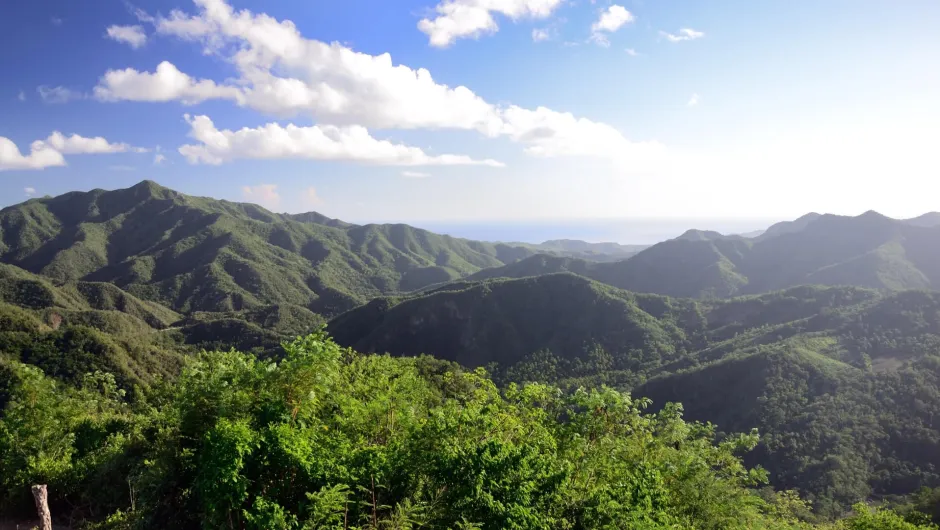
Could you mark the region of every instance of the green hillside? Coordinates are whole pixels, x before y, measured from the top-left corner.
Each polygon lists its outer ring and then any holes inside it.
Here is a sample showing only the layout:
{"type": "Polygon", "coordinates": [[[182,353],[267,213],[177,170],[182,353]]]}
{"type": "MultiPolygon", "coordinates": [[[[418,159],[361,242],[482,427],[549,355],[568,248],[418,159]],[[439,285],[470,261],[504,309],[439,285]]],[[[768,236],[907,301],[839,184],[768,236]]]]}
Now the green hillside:
{"type": "Polygon", "coordinates": [[[671,301],[662,297],[638,295],[619,290],[570,274],[557,274],[512,281],[507,280],[473,284],[458,290],[445,289],[402,300],[378,299],[333,320],[327,328],[337,341],[365,352],[392,352],[401,356],[427,353],[468,366],[483,366],[493,362],[510,365],[520,361],[528,354],[546,348],[555,351],[585,351],[592,342],[613,350],[625,359],[633,352],[643,350],[643,356],[673,359],[678,348],[689,346],[696,329],[683,329],[676,322],[695,322],[697,306],[691,302],[671,301]]]}
{"type": "Polygon", "coordinates": [[[126,190],[75,192],[52,198],[34,199],[0,211],[0,262],[9,263],[59,282],[93,281],[111,283],[141,299],[157,302],[178,311],[237,311],[265,305],[288,303],[329,315],[347,310],[375,296],[412,290],[458,278],[488,267],[500,266],[536,253],[531,249],[455,239],[404,225],[351,225],[313,213],[294,215],[274,214],[258,206],[183,195],[147,180],[126,190]]]}
{"type": "Polygon", "coordinates": [[[940,471],[935,467],[940,441],[940,294],[918,291],[885,294],[860,288],[801,287],[762,295],[704,302],[625,292],[570,274],[552,274],[532,278],[466,283],[403,299],[380,299],[334,319],[328,328],[338,342],[363,350],[409,356],[425,353],[470,366],[487,366],[502,381],[550,381],[565,387],[613,385],[653,399],[655,403],[681,402],[692,419],[715,422],[723,432],[744,432],[756,427],[765,435],[747,462],[768,468],[775,487],[800,489],[826,515],[835,516],[855,501],[874,495],[911,493],[921,486],[940,485],[940,471]]]}
{"type": "Polygon", "coordinates": [[[40,367],[46,374],[77,385],[84,375],[98,370],[114,374],[119,387],[129,390],[177,375],[186,358],[203,349],[234,347],[260,355],[272,355],[280,351],[280,342],[315,331],[324,323],[323,317],[303,307],[286,304],[261,306],[236,312],[194,313],[186,317],[157,304],[141,300],[111,284],[79,281],[56,285],[48,279],[10,265],[0,264],[0,355],[40,367]]]}
{"type": "Polygon", "coordinates": [[[625,260],[611,263],[596,263],[575,259],[552,259],[536,256],[500,268],[484,270],[473,275],[471,279],[507,277],[514,278],[565,271],[571,271],[622,289],[682,297],[707,298],[754,294],[806,284],[847,285],[879,289],[940,289],[940,227],[932,223],[934,217],[929,214],[913,220],[893,220],[872,211],[857,217],[810,214],[795,221],[774,225],[759,237],[752,239],[695,230],[690,230],[678,238],[657,244],[625,260]]]}

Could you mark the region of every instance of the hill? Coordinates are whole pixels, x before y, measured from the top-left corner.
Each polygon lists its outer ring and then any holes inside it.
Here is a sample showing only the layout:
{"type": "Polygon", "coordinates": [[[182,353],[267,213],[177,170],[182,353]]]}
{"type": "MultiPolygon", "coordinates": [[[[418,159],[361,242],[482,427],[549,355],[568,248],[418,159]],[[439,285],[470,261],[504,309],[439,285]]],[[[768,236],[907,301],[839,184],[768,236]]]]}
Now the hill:
{"type": "Polygon", "coordinates": [[[856,217],[809,214],[796,221],[774,225],[762,235],[753,239],[692,230],[675,239],[657,244],[624,261],[612,263],[592,263],[585,261],[548,259],[536,256],[500,268],[484,270],[469,277],[472,279],[524,276],[564,271],[571,271],[622,289],[674,296],[704,298],[754,294],[806,284],[847,285],[879,289],[940,289],[940,226],[930,226],[930,215],[914,220],[894,220],[872,211],[856,217]]]}
{"type": "Polygon", "coordinates": [[[925,227],[935,227],[940,226],[940,212],[930,212],[917,217],[905,220],[904,222],[909,225],[925,227]]]}
{"type": "Polygon", "coordinates": [[[234,347],[263,356],[269,356],[279,352],[281,342],[317,330],[325,319],[303,307],[284,304],[261,306],[236,312],[213,313],[197,312],[185,317],[163,306],[139,299],[111,284],[95,282],[71,282],[55,285],[48,279],[10,265],[0,264],[0,355],[39,367],[48,375],[78,385],[85,374],[100,371],[113,374],[119,387],[129,390],[177,375],[186,358],[203,349],[234,347]]]}
{"type": "Polygon", "coordinates": [[[126,190],[75,192],[52,198],[35,199],[0,210],[0,260],[59,282],[109,282],[141,299],[157,302],[178,311],[238,311],[271,304],[293,304],[327,315],[342,312],[379,295],[412,290],[458,278],[488,267],[500,266],[536,253],[531,249],[463,240],[439,235],[405,225],[352,225],[314,213],[291,215],[274,214],[258,206],[184,195],[147,180],[126,190]]]}
{"type": "Polygon", "coordinates": [[[695,319],[695,304],[684,302],[675,307],[668,299],[656,296],[638,295],[614,289],[572,274],[555,274],[519,280],[486,282],[446,288],[405,299],[377,299],[330,322],[328,330],[338,342],[364,352],[392,352],[399,355],[415,355],[432,352],[440,358],[457,362],[465,366],[483,366],[493,362],[509,365],[522,361],[526,355],[543,349],[584,352],[592,342],[627,356],[630,352],[647,348],[642,354],[671,360],[679,346],[689,344],[688,332],[677,325],[677,321],[695,319]]]}
{"type": "Polygon", "coordinates": [[[571,274],[552,274],[531,278],[462,283],[404,299],[380,299],[334,319],[327,327],[339,343],[368,351],[410,356],[425,353],[470,366],[488,366],[500,381],[551,381],[566,387],[611,385],[653,398],[655,403],[681,402],[694,420],[715,422],[724,432],[741,432],[757,427],[764,436],[748,462],[769,468],[774,486],[799,489],[816,503],[819,512],[835,516],[849,504],[872,495],[911,493],[921,486],[940,484],[935,458],[940,452],[940,393],[940,294],[917,291],[887,293],[850,287],[801,287],[762,295],[706,302],[624,292],[571,274]]]}
{"type": "Polygon", "coordinates": [[[812,223],[822,217],[820,213],[812,212],[792,221],[785,221],[772,225],[759,236],[759,238],[767,239],[789,233],[799,232],[803,230],[812,223]]]}

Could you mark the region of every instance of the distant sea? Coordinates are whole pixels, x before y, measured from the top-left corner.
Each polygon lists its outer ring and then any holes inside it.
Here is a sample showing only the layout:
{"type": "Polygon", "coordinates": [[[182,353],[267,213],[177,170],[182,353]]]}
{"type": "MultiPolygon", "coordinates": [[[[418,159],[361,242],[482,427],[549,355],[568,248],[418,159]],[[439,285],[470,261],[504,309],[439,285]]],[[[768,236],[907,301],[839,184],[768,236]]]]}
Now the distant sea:
{"type": "Polygon", "coordinates": [[[547,240],[562,239],[573,239],[591,242],[615,242],[623,244],[653,244],[676,237],[691,229],[716,231],[726,235],[746,233],[765,229],[782,219],[705,218],[695,219],[658,219],[626,218],[624,219],[487,222],[479,223],[451,223],[417,222],[412,224],[424,229],[457,237],[482,241],[540,243],[547,240]]]}

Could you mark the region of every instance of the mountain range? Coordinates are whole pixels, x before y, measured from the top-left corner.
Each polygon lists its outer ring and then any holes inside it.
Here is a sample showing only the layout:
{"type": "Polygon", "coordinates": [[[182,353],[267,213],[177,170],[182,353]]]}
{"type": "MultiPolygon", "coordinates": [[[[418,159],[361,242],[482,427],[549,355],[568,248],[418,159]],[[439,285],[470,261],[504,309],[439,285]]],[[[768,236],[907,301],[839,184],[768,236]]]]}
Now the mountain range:
{"type": "Polygon", "coordinates": [[[795,221],[775,224],[758,237],[727,236],[714,232],[690,230],[677,238],[656,244],[628,259],[611,263],[598,263],[574,258],[540,255],[529,257],[505,266],[481,271],[470,276],[474,280],[503,277],[518,278],[556,272],[570,271],[622,289],[681,297],[708,298],[760,293],[804,284],[843,285],[890,289],[940,289],[940,216],[930,214],[910,220],[895,220],[872,211],[856,217],[810,214],[795,221]]]}
{"type": "Polygon", "coordinates": [[[546,381],[568,388],[608,385],[654,399],[656,406],[681,401],[690,419],[715,422],[723,432],[743,432],[757,426],[763,435],[757,452],[747,457],[769,469],[775,487],[799,489],[823,514],[837,515],[857,499],[905,493],[940,483],[940,295],[930,291],[940,289],[940,213],[900,221],[871,212],[855,217],[812,214],[745,236],[695,229],[651,247],[559,240],[537,244],[480,242],[440,235],[403,224],[354,225],[316,213],[276,214],[258,206],[185,195],[146,181],[124,190],[79,192],[29,201],[0,210],[0,410],[5,405],[3,359],[22,361],[69,385],[81,385],[84,374],[100,371],[114,374],[117,385],[135,395],[178,372],[200,349],[238,349],[264,357],[281,355],[281,342],[324,326],[338,343],[362,351],[407,356],[427,354],[470,367],[486,367],[499,383],[546,381]]]}

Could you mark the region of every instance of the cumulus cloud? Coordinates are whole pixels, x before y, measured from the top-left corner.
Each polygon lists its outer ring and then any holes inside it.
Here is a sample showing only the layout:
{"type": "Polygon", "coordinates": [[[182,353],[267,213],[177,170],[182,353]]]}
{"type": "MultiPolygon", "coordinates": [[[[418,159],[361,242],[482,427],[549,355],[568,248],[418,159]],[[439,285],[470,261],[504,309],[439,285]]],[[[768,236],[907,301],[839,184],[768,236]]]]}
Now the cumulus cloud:
{"type": "Polygon", "coordinates": [[[627,54],[633,57],[636,57],[640,55],[635,49],[631,48],[628,48],[625,50],[627,54]]]}
{"type": "Polygon", "coordinates": [[[134,147],[124,143],[111,143],[102,137],[87,138],[76,134],[66,136],[55,130],[47,139],[31,142],[29,155],[23,155],[13,141],[0,136],[0,171],[5,170],[43,169],[48,167],[65,166],[66,162],[63,155],[82,154],[103,154],[129,152],[145,152],[146,149],[134,147]]]}
{"type": "Polygon", "coordinates": [[[25,186],[24,191],[27,197],[31,197],[36,194],[36,189],[32,187],[26,187],[25,186]]]}
{"type": "Polygon", "coordinates": [[[688,108],[689,107],[693,107],[698,105],[700,101],[700,96],[696,93],[694,93],[690,98],[687,103],[688,108]]]}
{"type": "Polygon", "coordinates": [[[448,47],[460,38],[478,38],[483,35],[497,32],[499,28],[493,14],[497,13],[506,16],[515,21],[524,18],[545,18],[551,15],[554,10],[563,4],[563,0],[444,0],[435,7],[436,17],[422,19],[418,25],[419,30],[428,35],[430,45],[437,47],[448,47]]]}
{"type": "Polygon", "coordinates": [[[705,36],[705,33],[688,28],[683,28],[679,30],[678,34],[674,34],[663,31],[660,31],[660,35],[664,37],[671,42],[679,42],[699,39],[705,36]]]}
{"type": "Polygon", "coordinates": [[[123,26],[119,25],[112,25],[106,29],[106,36],[110,39],[128,44],[132,49],[137,49],[146,44],[147,36],[143,29],[140,25],[123,26]]]}
{"type": "Polygon", "coordinates": [[[599,45],[606,47],[610,46],[608,35],[617,31],[626,24],[635,20],[634,16],[622,6],[614,4],[602,11],[598,20],[592,24],[591,29],[592,33],[591,40],[599,45]]]}
{"type": "Polygon", "coordinates": [[[24,156],[13,141],[5,137],[0,137],[0,171],[9,170],[34,170],[66,165],[63,155],[54,149],[41,142],[34,142],[31,147],[31,153],[24,156]]]}
{"type": "Polygon", "coordinates": [[[634,16],[622,6],[614,4],[610,6],[604,11],[602,11],[598,20],[592,25],[591,30],[595,32],[599,31],[610,32],[616,32],[624,25],[635,20],[634,16]]]}
{"type": "Polygon", "coordinates": [[[401,172],[401,176],[408,178],[426,178],[431,177],[431,174],[423,172],[414,171],[410,171],[406,170],[401,172]]]}
{"type": "Polygon", "coordinates": [[[51,87],[43,85],[36,88],[43,102],[55,104],[62,104],[72,100],[81,99],[85,98],[84,94],[62,86],[51,87]]]}
{"type": "Polygon", "coordinates": [[[179,100],[185,104],[194,104],[210,99],[230,99],[239,101],[242,96],[240,88],[229,86],[220,86],[210,80],[196,80],[178,70],[171,62],[163,61],[157,67],[154,73],[140,72],[132,68],[120,70],[109,70],[100,80],[93,93],[97,99],[105,101],[125,100],[151,102],[162,102],[179,100]]]}
{"type": "Polygon", "coordinates": [[[22,102],[25,101],[26,101],[26,96],[24,91],[20,91],[17,97],[18,100],[22,102]]]}
{"type": "Polygon", "coordinates": [[[504,165],[494,160],[475,160],[463,155],[428,155],[418,148],[376,139],[370,135],[366,128],[359,126],[340,127],[325,125],[301,127],[291,124],[283,126],[273,122],[256,128],[243,128],[237,131],[219,130],[207,116],[187,117],[192,128],[190,136],[201,143],[181,146],[178,151],[191,163],[219,164],[236,159],[281,159],[286,158],[360,162],[379,165],[415,166],[430,165],[483,165],[497,167],[504,165]]]}
{"type": "MultiPolygon", "coordinates": [[[[196,0],[200,12],[193,16],[174,10],[168,17],[154,18],[157,33],[200,43],[205,53],[219,55],[234,66],[239,76],[226,83],[195,79],[165,61],[152,73],[129,69],[108,71],[95,89],[95,96],[102,100],[171,101],[194,103],[210,99],[225,99],[276,117],[313,116],[325,130],[350,131],[350,126],[387,129],[455,129],[476,131],[488,137],[506,136],[525,145],[528,151],[550,156],[551,146],[557,147],[557,154],[597,156],[622,159],[622,155],[646,144],[635,144],[607,125],[541,107],[536,111],[490,104],[465,86],[453,87],[436,82],[429,71],[393,63],[390,54],[367,55],[337,43],[328,44],[303,37],[291,21],[234,9],[223,0],[196,0]],[[604,154],[590,144],[592,139],[578,137],[586,130],[603,131],[605,144],[614,149],[604,154]],[[551,123],[536,130],[526,130],[526,113],[537,114],[551,123]],[[577,149],[560,141],[546,142],[545,137],[577,139],[577,149]],[[574,126],[571,131],[550,128],[574,126]]],[[[526,2],[506,2],[498,9],[484,8],[517,17],[539,13],[549,14],[559,2],[548,0],[530,0],[526,2]]],[[[480,7],[490,4],[465,4],[480,7]]]]}
{"type": "Polygon", "coordinates": [[[156,153],[154,157],[153,164],[156,165],[162,165],[166,160],[166,156],[160,153],[156,153]]]}
{"type": "Polygon", "coordinates": [[[243,186],[242,190],[242,194],[245,199],[269,208],[275,208],[279,206],[281,197],[277,190],[277,185],[273,184],[261,184],[254,186],[243,186]]]}
{"type": "Polygon", "coordinates": [[[147,149],[134,147],[124,143],[111,143],[102,137],[86,138],[74,133],[70,136],[66,136],[58,131],[54,131],[46,140],[34,142],[34,145],[38,145],[43,144],[63,154],[104,154],[128,152],[145,152],[147,149]]]}

